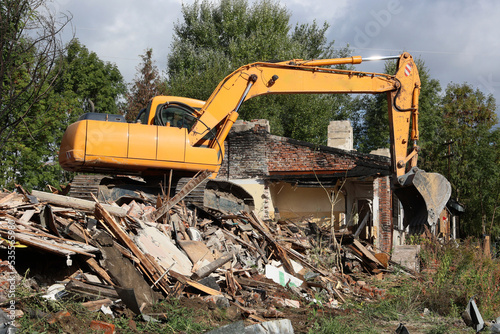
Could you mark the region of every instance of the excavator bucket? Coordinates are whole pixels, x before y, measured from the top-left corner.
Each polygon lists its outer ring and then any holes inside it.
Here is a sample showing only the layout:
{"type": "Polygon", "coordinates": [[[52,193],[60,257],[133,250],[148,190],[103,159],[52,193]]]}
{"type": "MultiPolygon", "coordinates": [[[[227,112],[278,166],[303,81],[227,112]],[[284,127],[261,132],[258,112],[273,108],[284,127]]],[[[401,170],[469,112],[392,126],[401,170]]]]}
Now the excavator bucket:
{"type": "Polygon", "coordinates": [[[440,174],[436,173],[428,173],[415,167],[411,171],[398,178],[398,183],[395,187],[395,193],[404,207],[404,227],[409,226],[409,232],[415,234],[423,233],[425,224],[432,227],[436,224],[440,214],[451,196],[451,186],[448,180],[440,174]]]}

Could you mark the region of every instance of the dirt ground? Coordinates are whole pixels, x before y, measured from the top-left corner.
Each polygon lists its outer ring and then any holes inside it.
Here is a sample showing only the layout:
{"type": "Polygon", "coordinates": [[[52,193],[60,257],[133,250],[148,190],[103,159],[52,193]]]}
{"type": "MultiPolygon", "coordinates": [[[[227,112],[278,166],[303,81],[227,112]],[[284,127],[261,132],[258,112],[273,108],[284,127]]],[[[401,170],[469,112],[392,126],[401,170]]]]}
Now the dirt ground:
{"type": "MultiPolygon", "coordinates": [[[[371,322],[365,326],[373,329],[369,332],[372,334],[374,329],[380,333],[393,333],[402,322],[410,334],[448,333],[475,333],[472,329],[466,327],[462,319],[456,318],[457,319],[422,314],[419,318],[408,320],[387,322],[382,320],[371,322]]],[[[354,319],[358,318],[359,324],[358,328],[362,329],[364,322],[361,314],[357,315],[359,311],[352,309],[332,309],[318,308],[311,305],[307,305],[298,309],[290,308],[280,308],[279,310],[282,314],[281,318],[289,319],[292,323],[293,327],[295,333],[308,333],[315,323],[322,318],[348,317],[354,319]]],[[[213,304],[208,303],[198,298],[180,298],[180,306],[192,310],[196,310],[195,321],[209,325],[216,328],[237,321],[242,320],[242,315],[236,306],[232,306],[223,311],[213,304]]],[[[245,326],[256,323],[247,319],[245,322],[245,326]]],[[[273,320],[271,317],[265,320],[273,320]]]]}

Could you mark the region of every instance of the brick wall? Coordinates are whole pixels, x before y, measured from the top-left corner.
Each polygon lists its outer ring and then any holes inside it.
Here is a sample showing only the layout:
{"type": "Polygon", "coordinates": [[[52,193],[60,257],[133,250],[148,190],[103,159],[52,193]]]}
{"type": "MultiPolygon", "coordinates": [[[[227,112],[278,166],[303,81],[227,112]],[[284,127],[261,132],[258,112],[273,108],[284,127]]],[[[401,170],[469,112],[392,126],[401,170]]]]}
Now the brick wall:
{"type": "Polygon", "coordinates": [[[229,133],[225,143],[226,150],[223,162],[217,178],[226,179],[228,178],[233,179],[258,178],[268,175],[268,167],[267,163],[268,157],[268,150],[267,143],[269,135],[267,128],[264,126],[256,125],[249,130],[239,131],[232,131],[229,133]]]}
{"type": "Polygon", "coordinates": [[[269,134],[269,128],[268,123],[256,122],[243,122],[235,124],[225,143],[226,148],[224,160],[217,178],[228,179],[258,178],[271,175],[316,174],[321,174],[333,176],[334,174],[351,177],[382,175],[388,175],[390,166],[388,158],[324,146],[320,146],[292,139],[269,134]]]}
{"type": "Polygon", "coordinates": [[[315,145],[307,145],[303,142],[296,141],[288,138],[271,135],[263,128],[257,126],[252,129],[239,132],[230,132],[225,143],[226,149],[224,160],[217,178],[225,179],[229,178],[233,179],[256,178],[277,173],[281,174],[307,172],[313,173],[330,172],[342,172],[357,167],[357,162],[353,157],[343,154],[342,150],[323,147],[321,151],[316,149],[315,145]]]}
{"type": "Polygon", "coordinates": [[[378,243],[377,245],[380,251],[389,253],[392,248],[392,233],[393,229],[392,216],[392,199],[391,190],[390,177],[387,176],[383,177],[374,178],[374,196],[378,196],[379,201],[378,220],[379,224],[378,239],[378,243]]]}
{"type": "Polygon", "coordinates": [[[321,152],[313,145],[306,145],[302,142],[295,141],[288,138],[275,136],[270,136],[268,143],[269,151],[268,168],[270,173],[275,172],[294,172],[313,171],[317,172],[326,171],[344,171],[356,167],[356,162],[348,156],[341,154],[336,154],[331,150],[325,151],[325,147],[321,152]]]}

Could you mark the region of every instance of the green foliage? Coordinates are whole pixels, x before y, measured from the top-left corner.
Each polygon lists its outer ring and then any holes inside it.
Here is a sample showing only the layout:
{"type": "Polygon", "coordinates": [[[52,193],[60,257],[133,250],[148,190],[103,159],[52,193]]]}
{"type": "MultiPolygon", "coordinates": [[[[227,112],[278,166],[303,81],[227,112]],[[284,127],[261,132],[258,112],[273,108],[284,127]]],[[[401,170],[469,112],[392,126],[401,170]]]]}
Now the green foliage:
{"type": "Polygon", "coordinates": [[[469,299],[474,296],[482,315],[485,319],[496,317],[500,310],[500,264],[498,259],[493,260],[483,254],[482,249],[479,244],[468,238],[463,244],[458,245],[451,243],[443,246],[430,242],[423,242],[420,256],[423,263],[423,267],[430,270],[426,281],[422,282],[419,287],[426,307],[439,314],[456,316],[459,310],[464,310],[469,299]]]}
{"type": "Polygon", "coordinates": [[[26,119],[37,115],[38,112],[44,112],[36,106],[46,95],[59,71],[56,61],[63,49],[60,45],[58,38],[61,31],[68,22],[68,17],[57,22],[49,11],[44,10],[45,0],[5,0],[0,7],[0,46],[1,50],[0,65],[1,80],[0,89],[0,149],[4,149],[10,139],[18,136],[18,128],[24,126],[26,119]]]}
{"type": "Polygon", "coordinates": [[[0,167],[0,185],[11,189],[17,183],[30,190],[34,188],[43,189],[49,184],[56,185],[70,180],[72,174],[62,171],[58,163],[58,153],[60,140],[66,127],[77,119],[83,113],[91,110],[88,100],[95,104],[96,110],[114,113],[118,112],[117,101],[125,89],[121,75],[116,66],[100,60],[95,53],[89,51],[76,40],[69,42],[67,55],[59,59],[57,69],[64,67],[65,71],[62,75],[57,71],[48,73],[47,77],[56,84],[52,86],[46,85],[41,88],[46,91],[45,95],[30,107],[30,113],[26,112],[15,132],[15,139],[4,142],[4,148],[0,153],[0,157],[4,163],[0,167]]]}
{"type": "MultiPolygon", "coordinates": [[[[358,329],[352,327],[355,327],[351,325],[350,326],[349,322],[340,317],[334,317],[330,318],[321,318],[316,321],[311,328],[308,333],[313,334],[313,333],[324,334],[341,334],[360,333],[358,329]]],[[[377,333],[376,331],[371,333],[377,333]]],[[[362,333],[367,333],[366,331],[362,333]]]]}
{"type": "Polygon", "coordinates": [[[111,63],[100,60],[95,52],[91,52],[76,39],[72,39],[67,46],[67,53],[62,60],[65,71],[54,87],[54,91],[64,100],[70,103],[68,112],[73,116],[79,116],[85,112],[92,112],[92,103],[96,112],[116,114],[120,112],[119,101],[126,92],[126,87],[123,81],[123,78],[116,65],[111,63]]]}
{"type": "MultiPolygon", "coordinates": [[[[166,324],[165,322],[158,326],[162,333],[177,333],[181,332],[190,333],[199,333],[211,329],[207,324],[209,320],[208,317],[203,315],[204,310],[199,310],[189,309],[181,306],[177,298],[170,298],[161,301],[154,306],[154,311],[167,314],[166,324]],[[203,322],[197,321],[196,318],[206,320],[203,322]]],[[[151,328],[144,328],[143,331],[147,330],[151,331],[151,328]]]]}
{"type": "MultiPolygon", "coordinates": [[[[262,0],[250,4],[244,0],[222,0],[216,3],[207,1],[195,2],[191,5],[183,5],[183,22],[176,24],[172,51],[168,58],[168,79],[169,89],[171,94],[206,100],[221,80],[239,67],[252,62],[294,59],[311,59],[346,55],[349,51],[344,49],[334,52],[332,43],[328,43],[325,36],[328,26],[325,22],[321,27],[317,23],[296,25],[293,31],[290,26],[290,13],[276,1],[262,0]]],[[[327,127],[330,120],[346,118],[349,96],[286,95],[288,96],[262,96],[245,102],[240,110],[240,118],[248,120],[258,118],[269,119],[272,133],[326,145],[327,127]]]]}
{"type": "MultiPolygon", "coordinates": [[[[352,119],[354,131],[354,136],[356,148],[361,151],[366,153],[379,148],[390,148],[390,139],[388,113],[387,99],[385,94],[372,95],[362,96],[355,99],[354,108],[358,113],[354,115],[352,119]]],[[[416,59],[415,62],[418,69],[421,82],[421,87],[419,99],[419,130],[420,134],[419,145],[425,148],[433,143],[437,132],[440,127],[440,98],[439,94],[441,90],[439,81],[431,78],[429,71],[422,59],[416,59]]],[[[396,61],[388,61],[385,65],[384,73],[391,74],[395,74],[396,70],[396,61]]]]}
{"type": "Polygon", "coordinates": [[[461,227],[463,234],[479,236],[483,233],[488,233],[494,236],[500,235],[500,216],[494,215],[495,209],[500,203],[500,150],[498,144],[500,137],[500,128],[494,128],[498,121],[495,113],[496,103],[492,95],[486,96],[480,91],[467,84],[450,84],[442,101],[442,119],[434,141],[434,146],[428,145],[426,150],[427,154],[426,166],[447,176],[452,185],[453,197],[466,207],[466,212],[461,218],[461,227]]]}
{"type": "Polygon", "coordinates": [[[140,316],[135,319],[136,330],[131,328],[129,322],[132,318],[125,316],[112,318],[100,312],[91,312],[81,304],[82,300],[80,300],[75,296],[70,296],[57,301],[46,300],[38,294],[34,294],[27,291],[19,291],[15,294],[18,297],[17,306],[26,311],[21,319],[17,320],[25,333],[74,333],[72,332],[82,333],[86,331],[82,328],[88,328],[92,320],[96,320],[114,324],[120,333],[181,333],[192,334],[205,332],[212,328],[206,324],[200,323],[198,319],[203,317],[202,311],[185,308],[179,305],[178,301],[174,299],[164,300],[153,306],[156,311],[161,312],[168,317],[160,321],[145,321],[140,316]],[[70,318],[62,318],[56,322],[50,323],[46,321],[59,311],[70,312],[70,318]],[[29,310],[38,316],[31,316],[29,310]]]}

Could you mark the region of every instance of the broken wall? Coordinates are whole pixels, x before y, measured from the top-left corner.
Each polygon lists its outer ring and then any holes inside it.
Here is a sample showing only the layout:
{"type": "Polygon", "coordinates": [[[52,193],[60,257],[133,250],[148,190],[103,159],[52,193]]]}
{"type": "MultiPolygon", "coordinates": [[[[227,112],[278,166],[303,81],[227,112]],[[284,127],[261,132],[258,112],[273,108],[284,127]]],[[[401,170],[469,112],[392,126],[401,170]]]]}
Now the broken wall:
{"type": "Polygon", "coordinates": [[[334,196],[338,195],[333,204],[333,213],[337,230],[340,225],[345,225],[345,210],[346,206],[344,194],[339,193],[338,187],[333,188],[331,187],[326,188],[314,187],[302,187],[282,181],[269,184],[270,192],[274,207],[278,208],[281,219],[298,220],[308,219],[317,223],[323,223],[330,222],[332,205],[329,196],[334,196]]]}
{"type": "Polygon", "coordinates": [[[255,122],[238,121],[228,136],[226,142],[226,156],[217,178],[236,182],[253,195],[257,211],[263,219],[273,219],[278,212],[281,219],[300,219],[309,218],[317,222],[330,222],[331,203],[326,192],[330,195],[334,192],[338,197],[333,209],[336,229],[347,228],[353,233],[357,231],[365,215],[369,212],[368,223],[360,229],[360,237],[371,242],[382,251],[390,252],[392,245],[392,198],[389,175],[390,163],[389,158],[379,155],[363,154],[356,152],[316,145],[284,137],[270,135],[268,121],[260,120],[255,122]],[[340,187],[343,179],[347,181],[340,187]]]}

